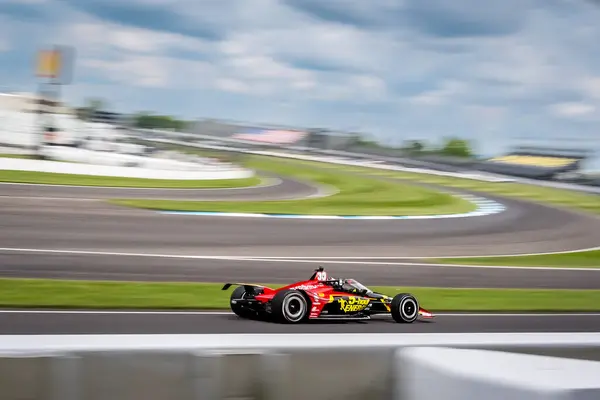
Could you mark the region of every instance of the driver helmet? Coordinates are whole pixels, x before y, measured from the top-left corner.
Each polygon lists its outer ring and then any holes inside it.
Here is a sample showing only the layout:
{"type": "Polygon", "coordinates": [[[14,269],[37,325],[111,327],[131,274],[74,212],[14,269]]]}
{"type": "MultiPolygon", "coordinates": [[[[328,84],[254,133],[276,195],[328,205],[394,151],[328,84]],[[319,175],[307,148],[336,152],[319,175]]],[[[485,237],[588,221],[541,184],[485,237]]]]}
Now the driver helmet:
{"type": "Polygon", "coordinates": [[[352,292],[356,291],[355,280],[351,279],[344,279],[342,285],[342,289],[346,290],[347,291],[352,292]]]}

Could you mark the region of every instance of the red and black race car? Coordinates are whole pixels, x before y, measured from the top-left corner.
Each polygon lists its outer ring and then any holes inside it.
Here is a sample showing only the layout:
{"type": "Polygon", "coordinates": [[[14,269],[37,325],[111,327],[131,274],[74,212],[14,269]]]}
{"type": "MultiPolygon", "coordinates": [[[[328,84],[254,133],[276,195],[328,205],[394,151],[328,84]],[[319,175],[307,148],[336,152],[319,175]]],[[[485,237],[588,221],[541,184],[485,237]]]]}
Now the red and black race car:
{"type": "Polygon", "coordinates": [[[308,280],[294,283],[278,289],[274,289],[260,285],[244,283],[226,283],[221,290],[226,290],[235,285],[239,285],[232,293],[230,299],[230,305],[233,312],[242,318],[271,320],[282,323],[298,323],[314,320],[367,320],[376,314],[390,314],[397,323],[411,323],[420,318],[429,319],[435,317],[432,313],[420,306],[418,300],[412,295],[408,293],[401,293],[391,297],[373,291],[353,279],[338,279],[330,277],[321,266],[308,280]]]}

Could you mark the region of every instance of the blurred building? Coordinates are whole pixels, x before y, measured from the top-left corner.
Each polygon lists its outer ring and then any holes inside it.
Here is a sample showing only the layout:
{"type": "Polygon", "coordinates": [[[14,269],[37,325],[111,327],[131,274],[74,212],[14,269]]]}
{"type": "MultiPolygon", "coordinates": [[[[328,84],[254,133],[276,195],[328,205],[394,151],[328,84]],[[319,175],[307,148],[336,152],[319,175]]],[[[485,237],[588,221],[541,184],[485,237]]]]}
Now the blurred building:
{"type": "Polygon", "coordinates": [[[0,110],[17,112],[38,113],[42,111],[45,112],[57,114],[73,114],[74,110],[59,100],[52,98],[54,97],[24,92],[19,92],[15,93],[0,93],[0,110]]]}
{"type": "Polygon", "coordinates": [[[189,130],[190,133],[211,136],[217,139],[224,139],[237,140],[264,146],[290,148],[307,147],[324,150],[347,150],[356,139],[358,135],[340,133],[322,129],[262,124],[263,125],[217,120],[201,120],[195,122],[189,130]]]}

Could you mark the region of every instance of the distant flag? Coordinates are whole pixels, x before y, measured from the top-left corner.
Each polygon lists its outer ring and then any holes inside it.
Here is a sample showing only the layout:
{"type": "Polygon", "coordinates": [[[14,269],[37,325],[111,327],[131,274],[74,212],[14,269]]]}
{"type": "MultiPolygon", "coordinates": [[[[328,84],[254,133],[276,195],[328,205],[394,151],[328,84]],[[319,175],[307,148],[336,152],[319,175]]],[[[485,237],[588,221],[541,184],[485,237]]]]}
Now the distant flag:
{"type": "Polygon", "coordinates": [[[294,143],[302,139],[306,136],[306,132],[289,130],[277,130],[254,128],[248,128],[239,133],[232,135],[233,139],[245,140],[273,144],[289,144],[294,143]]]}

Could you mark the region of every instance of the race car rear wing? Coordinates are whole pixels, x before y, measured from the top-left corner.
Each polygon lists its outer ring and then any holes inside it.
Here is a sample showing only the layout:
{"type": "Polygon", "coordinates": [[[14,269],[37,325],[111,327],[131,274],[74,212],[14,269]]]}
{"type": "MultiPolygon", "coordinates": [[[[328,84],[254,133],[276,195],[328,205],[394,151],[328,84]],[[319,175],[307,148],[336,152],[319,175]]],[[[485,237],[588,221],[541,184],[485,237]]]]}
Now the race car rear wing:
{"type": "Polygon", "coordinates": [[[265,286],[256,284],[244,283],[225,283],[223,287],[222,286],[222,290],[226,290],[230,288],[230,287],[234,285],[239,286],[243,286],[246,291],[246,292],[250,292],[255,291],[253,290],[257,288],[260,289],[270,289],[265,286]]]}

